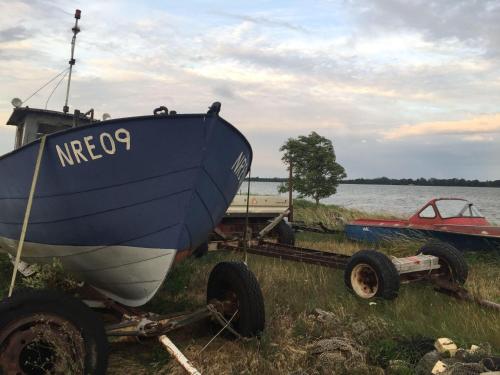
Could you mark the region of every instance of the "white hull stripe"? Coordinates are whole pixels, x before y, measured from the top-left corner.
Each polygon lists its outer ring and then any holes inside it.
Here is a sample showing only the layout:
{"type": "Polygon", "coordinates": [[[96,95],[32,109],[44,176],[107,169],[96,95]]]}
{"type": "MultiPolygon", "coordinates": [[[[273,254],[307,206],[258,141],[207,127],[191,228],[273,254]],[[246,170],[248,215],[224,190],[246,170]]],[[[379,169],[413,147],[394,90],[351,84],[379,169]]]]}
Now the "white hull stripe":
{"type": "MultiPolygon", "coordinates": [[[[29,263],[51,263],[53,259],[58,259],[66,271],[71,273],[77,278],[82,280],[95,287],[114,300],[128,306],[140,306],[152,298],[163,282],[173,263],[176,253],[176,249],[157,249],[126,246],[116,246],[102,247],[100,251],[87,251],[96,247],[51,245],[32,243],[25,243],[22,259],[29,263]],[[78,253],[71,257],[64,256],[68,253],[78,253]]],[[[0,247],[15,257],[17,241],[0,237],[0,247]]]]}

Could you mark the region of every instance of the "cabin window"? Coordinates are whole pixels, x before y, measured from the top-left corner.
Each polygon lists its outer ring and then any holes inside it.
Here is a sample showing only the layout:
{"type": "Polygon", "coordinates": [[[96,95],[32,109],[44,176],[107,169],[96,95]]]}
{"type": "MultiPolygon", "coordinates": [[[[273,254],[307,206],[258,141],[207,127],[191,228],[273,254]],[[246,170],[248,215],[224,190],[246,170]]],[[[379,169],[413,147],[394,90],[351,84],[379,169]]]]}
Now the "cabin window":
{"type": "Polygon", "coordinates": [[[469,202],[468,207],[463,214],[463,216],[478,217],[484,217],[484,216],[480,211],[480,210],[475,207],[471,202],[470,204],[469,202]]]}
{"type": "Polygon", "coordinates": [[[18,126],[17,127],[16,131],[15,144],[15,149],[16,149],[22,146],[22,139],[23,131],[22,127],[18,126]]]}
{"type": "Polygon", "coordinates": [[[435,210],[434,210],[433,206],[429,205],[423,210],[419,213],[419,217],[422,218],[435,218],[436,216],[435,210]]]}
{"type": "Polygon", "coordinates": [[[70,128],[72,126],[58,125],[54,125],[44,124],[42,123],[38,125],[37,138],[39,138],[44,135],[50,134],[55,132],[70,128]]]}
{"type": "Polygon", "coordinates": [[[436,200],[436,206],[442,218],[463,217],[483,217],[479,210],[474,207],[472,203],[464,200],[436,200]]]}

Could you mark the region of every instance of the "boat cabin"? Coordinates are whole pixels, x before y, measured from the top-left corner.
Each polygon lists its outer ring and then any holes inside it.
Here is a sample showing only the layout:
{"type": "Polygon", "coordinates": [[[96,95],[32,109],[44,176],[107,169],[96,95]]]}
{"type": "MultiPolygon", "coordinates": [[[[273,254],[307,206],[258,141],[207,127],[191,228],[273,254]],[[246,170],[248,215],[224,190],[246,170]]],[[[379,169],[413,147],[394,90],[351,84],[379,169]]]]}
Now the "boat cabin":
{"type": "Polygon", "coordinates": [[[438,198],[430,201],[425,205],[414,215],[409,220],[409,224],[422,225],[434,225],[439,224],[462,225],[475,225],[486,226],[490,224],[476,207],[470,202],[464,199],[456,198],[438,198]]]}
{"type": "Polygon", "coordinates": [[[93,117],[93,109],[84,114],[77,110],[72,114],[49,110],[40,109],[25,107],[16,107],[7,122],[7,125],[17,126],[15,141],[15,148],[18,148],[34,141],[44,135],[74,127],[85,125],[96,121],[93,117]]]}

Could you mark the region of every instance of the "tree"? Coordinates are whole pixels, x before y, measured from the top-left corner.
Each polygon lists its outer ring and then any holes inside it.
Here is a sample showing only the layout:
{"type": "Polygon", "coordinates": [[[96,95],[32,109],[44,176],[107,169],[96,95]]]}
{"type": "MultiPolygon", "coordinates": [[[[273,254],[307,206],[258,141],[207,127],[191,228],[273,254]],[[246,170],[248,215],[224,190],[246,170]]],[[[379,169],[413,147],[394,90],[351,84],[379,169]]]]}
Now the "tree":
{"type": "MultiPolygon", "coordinates": [[[[296,139],[290,138],[281,146],[280,151],[284,152],[282,159],[289,167],[292,162],[292,180],[293,190],[299,193],[299,197],[312,197],[318,206],[320,199],[328,197],[336,193],[336,189],[339,183],[346,175],[344,168],[336,162],[336,158],[332,142],[328,139],[319,135],[315,131],[306,136],[300,136],[296,139]]],[[[284,192],[288,191],[288,181],[279,187],[280,192],[284,192]]]]}

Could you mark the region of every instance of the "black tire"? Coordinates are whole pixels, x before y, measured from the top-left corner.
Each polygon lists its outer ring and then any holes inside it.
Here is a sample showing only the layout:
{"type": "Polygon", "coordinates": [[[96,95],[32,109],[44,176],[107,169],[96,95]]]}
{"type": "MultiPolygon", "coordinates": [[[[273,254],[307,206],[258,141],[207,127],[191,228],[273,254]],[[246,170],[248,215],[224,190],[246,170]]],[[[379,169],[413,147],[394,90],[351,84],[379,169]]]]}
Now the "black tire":
{"type": "Polygon", "coordinates": [[[468,266],[462,253],[453,246],[449,244],[436,240],[431,240],[421,247],[417,253],[417,254],[431,255],[439,258],[439,262],[442,267],[446,267],[449,277],[448,276],[449,281],[458,283],[462,285],[466,282],[468,275],[468,266]]]}
{"type": "Polygon", "coordinates": [[[276,229],[278,236],[278,243],[293,246],[295,243],[295,234],[293,229],[285,220],[281,220],[276,227],[276,229]]]}
{"type": "Polygon", "coordinates": [[[100,375],[106,373],[108,358],[108,343],[103,324],[99,316],[79,300],[61,292],[50,290],[34,290],[26,289],[18,292],[0,302],[0,373],[8,374],[17,369],[23,369],[18,373],[53,373],[50,369],[53,365],[52,358],[61,358],[65,360],[57,362],[59,367],[62,363],[69,364],[68,372],[100,375]],[[27,332],[35,332],[32,337],[26,336],[27,332]],[[46,355],[41,359],[40,352],[46,355]],[[46,365],[45,370],[39,368],[46,365]],[[25,358],[34,358],[29,360],[25,358]]]}
{"type": "Polygon", "coordinates": [[[344,279],[346,287],[361,298],[368,299],[377,297],[390,300],[396,298],[398,294],[400,286],[400,281],[399,274],[392,261],[385,255],[374,250],[361,250],[353,255],[350,259],[344,271],[344,279]]]}
{"type": "MultiPolygon", "coordinates": [[[[221,262],[214,267],[210,274],[207,287],[207,303],[213,303],[215,300],[220,302],[232,300],[237,309],[237,312],[231,323],[233,328],[241,335],[245,337],[257,336],[264,330],[265,324],[265,312],[263,296],[258,282],[255,276],[243,262],[221,262]]],[[[225,318],[229,320],[234,315],[234,311],[224,311],[225,318]]]]}
{"type": "Polygon", "coordinates": [[[208,253],[208,241],[205,241],[194,250],[192,254],[195,258],[200,258],[204,256],[208,253]]]}

